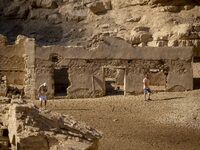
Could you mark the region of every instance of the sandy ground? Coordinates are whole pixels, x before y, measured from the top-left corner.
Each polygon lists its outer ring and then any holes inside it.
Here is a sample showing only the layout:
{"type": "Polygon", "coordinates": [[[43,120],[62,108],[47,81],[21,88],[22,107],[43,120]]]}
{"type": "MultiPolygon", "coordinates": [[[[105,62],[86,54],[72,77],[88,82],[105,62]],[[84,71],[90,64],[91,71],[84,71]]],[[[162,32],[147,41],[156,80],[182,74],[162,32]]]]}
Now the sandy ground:
{"type": "MultiPolygon", "coordinates": [[[[91,99],[76,99],[54,100],[48,100],[48,109],[70,115],[74,116],[77,120],[85,122],[91,126],[103,132],[103,137],[100,142],[99,150],[196,150],[200,149],[200,89],[195,91],[176,93],[154,93],[152,96],[152,101],[146,102],[143,99],[143,95],[135,96],[109,96],[101,98],[91,99]]],[[[37,106],[39,101],[35,101],[37,106]]]]}

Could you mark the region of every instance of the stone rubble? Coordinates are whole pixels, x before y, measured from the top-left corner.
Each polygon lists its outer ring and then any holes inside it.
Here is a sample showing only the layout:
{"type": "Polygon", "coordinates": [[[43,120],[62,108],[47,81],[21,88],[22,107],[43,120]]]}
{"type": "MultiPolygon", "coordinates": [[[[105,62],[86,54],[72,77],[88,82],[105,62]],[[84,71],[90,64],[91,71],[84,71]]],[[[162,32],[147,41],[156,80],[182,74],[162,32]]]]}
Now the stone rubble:
{"type": "Polygon", "coordinates": [[[39,109],[31,103],[27,103],[22,100],[18,99],[14,99],[10,100],[2,97],[0,100],[1,104],[0,122],[4,128],[7,128],[9,132],[9,139],[11,146],[13,150],[17,149],[24,150],[32,150],[36,149],[41,150],[72,150],[70,149],[79,150],[98,150],[98,145],[99,140],[102,136],[102,133],[92,128],[85,124],[78,121],[75,121],[73,117],[66,115],[64,115],[46,110],[39,109]]]}

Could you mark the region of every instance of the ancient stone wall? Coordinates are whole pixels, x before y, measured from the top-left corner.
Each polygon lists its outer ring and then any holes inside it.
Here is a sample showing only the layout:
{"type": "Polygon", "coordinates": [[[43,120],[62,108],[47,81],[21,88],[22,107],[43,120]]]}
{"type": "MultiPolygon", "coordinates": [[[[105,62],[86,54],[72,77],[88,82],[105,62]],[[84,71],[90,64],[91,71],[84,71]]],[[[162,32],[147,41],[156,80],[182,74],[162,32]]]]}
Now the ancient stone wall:
{"type": "Polygon", "coordinates": [[[36,87],[37,87],[44,82],[47,82],[49,94],[50,97],[53,97],[54,93],[54,86],[53,75],[54,69],[59,68],[68,68],[69,79],[70,85],[67,90],[67,96],[71,98],[101,96],[105,95],[105,88],[104,67],[121,67],[125,68],[126,76],[125,86],[125,90],[127,94],[142,93],[142,79],[144,78],[144,74],[152,69],[156,69],[162,71],[166,76],[166,90],[171,91],[179,91],[190,90],[193,88],[192,65],[191,67],[192,55],[192,48],[184,48],[184,53],[182,53],[182,48],[153,48],[149,47],[145,48],[135,48],[131,46],[122,40],[115,39],[111,39],[106,41],[102,44],[92,51],[85,50],[83,47],[72,47],[56,46],[36,47],[36,87]]]}
{"type": "Polygon", "coordinates": [[[31,93],[31,88],[34,87],[34,82],[30,79],[34,79],[34,69],[34,65],[35,57],[34,59],[35,53],[35,45],[34,40],[27,38],[24,36],[19,35],[13,45],[9,45],[8,46],[6,37],[5,37],[1,35],[0,38],[0,58],[1,56],[0,63],[0,72],[1,76],[5,76],[6,78],[6,82],[7,86],[10,86],[19,88],[23,89],[24,87],[26,96],[30,97],[31,93]]]}
{"type": "Polygon", "coordinates": [[[20,40],[20,36],[14,45],[7,45],[6,42],[6,38],[2,36],[1,35],[0,44],[0,58],[1,56],[0,63],[0,73],[5,76],[7,77],[7,82],[8,84],[17,85],[22,85],[24,84],[25,66],[23,55],[25,51],[24,48],[23,42],[20,40]]]}
{"type": "MultiPolygon", "coordinates": [[[[131,94],[138,93],[142,92],[142,79],[144,78],[144,74],[150,70],[148,69],[158,69],[165,72],[167,81],[166,82],[166,90],[174,91],[178,91],[191,90],[193,85],[192,84],[192,76],[191,72],[192,72],[191,64],[185,61],[176,60],[172,61],[168,60],[164,60],[164,65],[160,61],[144,60],[133,60],[129,62],[131,60],[90,60],[88,63],[87,60],[71,60],[67,59],[62,61],[59,65],[59,67],[65,67],[69,69],[68,71],[69,75],[70,86],[68,89],[68,97],[74,98],[78,97],[82,97],[103,96],[105,93],[105,85],[103,71],[103,67],[105,66],[118,67],[122,67],[126,68],[126,76],[127,74],[126,83],[126,92],[131,94]],[[95,86],[95,91],[93,91],[93,86],[95,86]],[[176,87],[180,89],[172,89],[176,87]],[[94,76],[94,82],[92,79],[94,76]]],[[[50,96],[53,96],[54,91],[53,86],[54,82],[52,77],[53,75],[53,67],[49,62],[36,59],[36,64],[38,60],[39,61],[37,70],[36,72],[37,76],[36,80],[40,80],[36,82],[37,87],[43,82],[48,82],[49,92],[50,96]]]]}
{"type": "Polygon", "coordinates": [[[35,40],[32,38],[27,38],[24,43],[25,54],[24,57],[25,57],[24,61],[26,65],[25,68],[26,73],[24,79],[24,91],[26,96],[32,98],[36,97],[35,96],[35,40]]]}

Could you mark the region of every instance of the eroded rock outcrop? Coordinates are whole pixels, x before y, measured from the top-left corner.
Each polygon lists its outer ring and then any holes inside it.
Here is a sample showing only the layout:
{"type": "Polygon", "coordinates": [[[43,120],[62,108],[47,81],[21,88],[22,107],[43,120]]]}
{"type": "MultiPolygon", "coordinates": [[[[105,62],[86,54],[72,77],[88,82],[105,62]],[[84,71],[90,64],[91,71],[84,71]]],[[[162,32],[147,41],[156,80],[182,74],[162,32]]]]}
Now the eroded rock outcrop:
{"type": "Polygon", "coordinates": [[[98,150],[98,142],[102,135],[101,133],[85,124],[74,120],[71,116],[63,115],[45,110],[46,111],[40,111],[32,104],[26,103],[18,99],[9,101],[8,99],[1,99],[1,112],[0,119],[1,123],[4,127],[8,128],[9,134],[9,138],[12,148],[12,149],[29,150],[37,149],[40,150],[72,150],[70,149],[79,150],[98,150]]]}
{"type": "Polygon", "coordinates": [[[0,10],[1,14],[0,19],[0,33],[8,36],[9,41],[14,41],[18,34],[23,34],[35,38],[38,44],[46,45],[53,44],[75,45],[79,45],[88,47],[92,46],[91,39],[96,37],[95,41],[101,41],[98,37],[102,34],[108,36],[120,37],[135,46],[151,46],[158,47],[167,46],[171,47],[182,46],[193,46],[197,52],[199,51],[200,37],[199,25],[200,19],[200,2],[197,0],[134,0],[84,0],[80,1],[74,0],[35,0],[19,1],[17,0],[11,1],[0,0],[0,10]],[[143,27],[148,27],[148,31],[134,31],[136,27],[141,29],[143,27]],[[105,27],[105,24],[110,25],[105,27]]]}

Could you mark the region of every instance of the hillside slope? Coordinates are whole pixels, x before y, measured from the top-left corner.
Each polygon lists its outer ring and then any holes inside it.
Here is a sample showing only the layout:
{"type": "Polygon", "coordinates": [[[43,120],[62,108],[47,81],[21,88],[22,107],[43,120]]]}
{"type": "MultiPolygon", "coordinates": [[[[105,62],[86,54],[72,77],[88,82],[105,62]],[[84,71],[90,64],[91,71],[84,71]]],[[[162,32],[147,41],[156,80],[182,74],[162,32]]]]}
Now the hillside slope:
{"type": "Polygon", "coordinates": [[[37,43],[41,45],[57,44],[72,45],[81,45],[89,47],[103,39],[104,36],[112,36],[121,38],[135,46],[194,46],[197,52],[199,50],[200,44],[200,0],[116,0],[0,0],[0,33],[8,37],[9,41],[14,41],[17,35],[22,34],[36,38],[37,43]]]}

